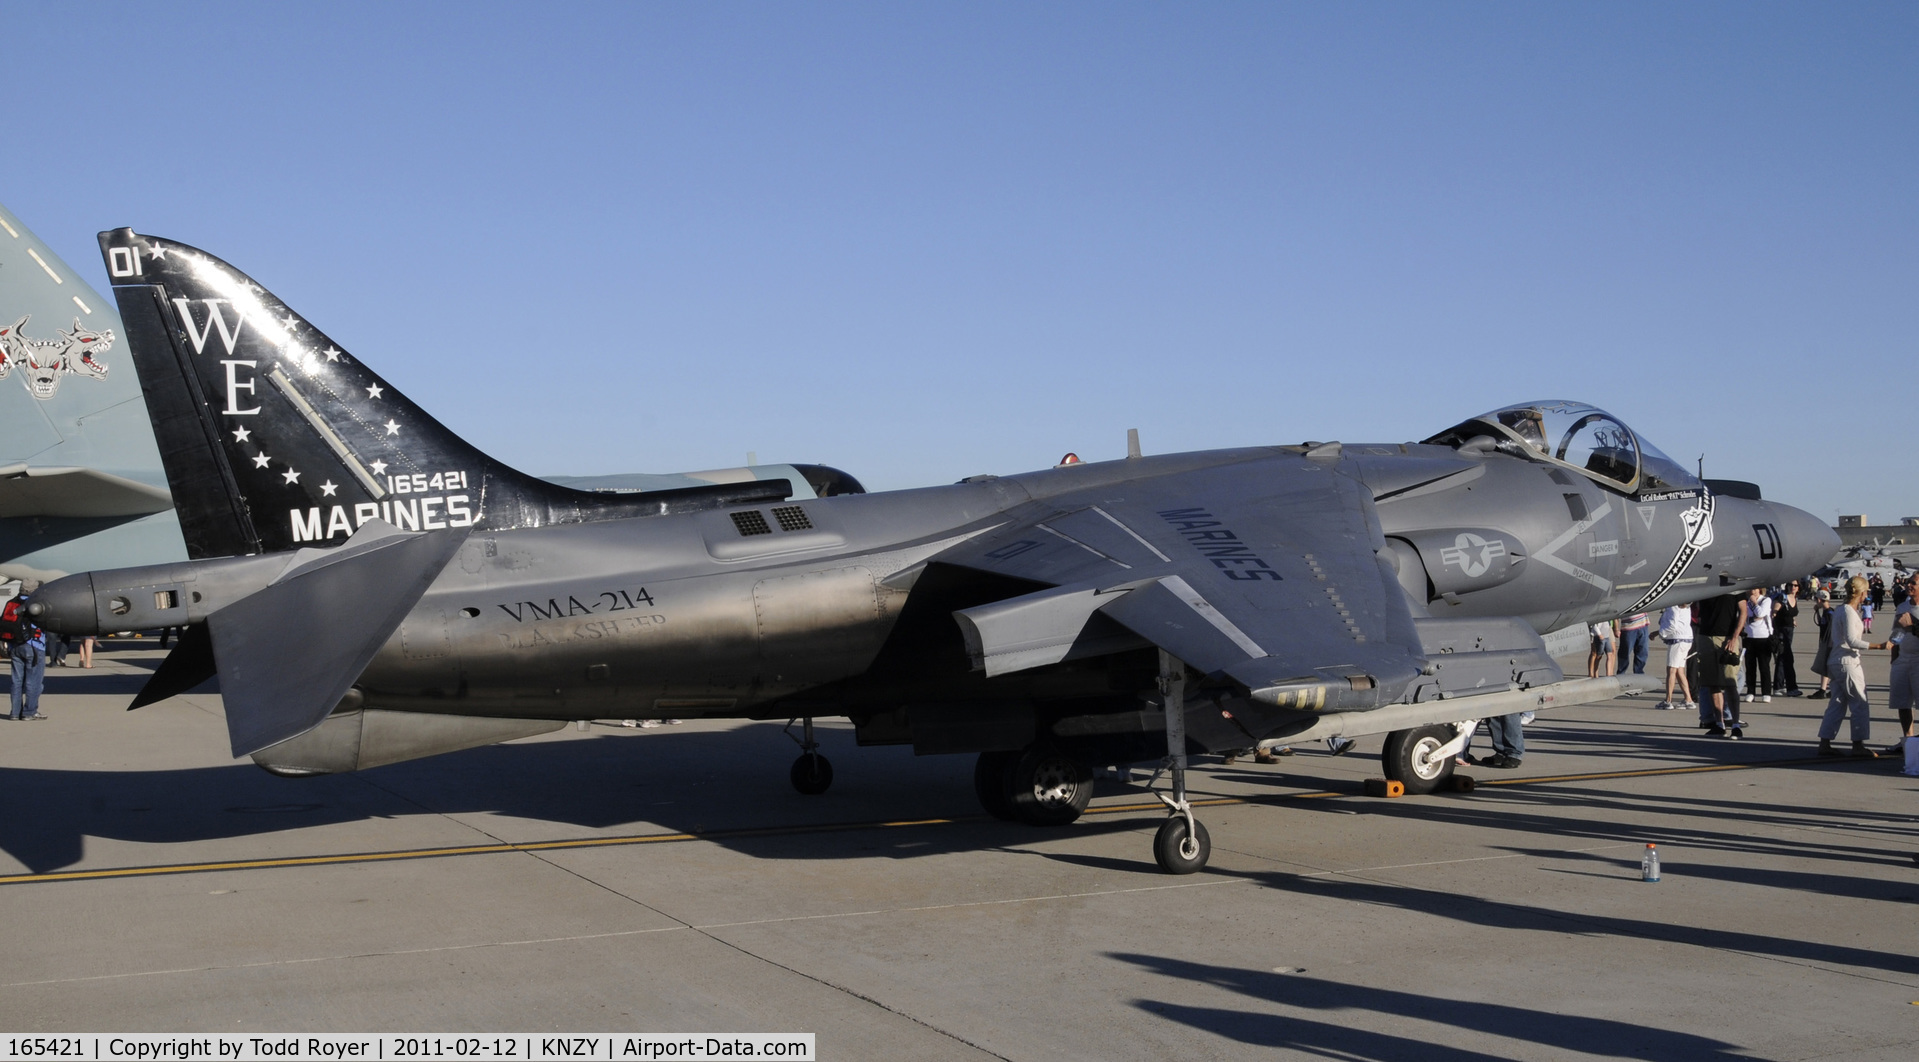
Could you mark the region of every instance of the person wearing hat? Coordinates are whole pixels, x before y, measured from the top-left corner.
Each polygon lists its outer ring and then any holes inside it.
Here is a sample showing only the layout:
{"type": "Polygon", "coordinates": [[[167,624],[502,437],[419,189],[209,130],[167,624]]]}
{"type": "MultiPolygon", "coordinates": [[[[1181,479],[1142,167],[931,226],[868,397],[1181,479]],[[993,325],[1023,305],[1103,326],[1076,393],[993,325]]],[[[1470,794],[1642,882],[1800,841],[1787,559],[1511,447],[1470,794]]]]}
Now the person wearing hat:
{"type": "Polygon", "coordinates": [[[38,582],[30,580],[22,583],[21,593],[0,610],[0,638],[4,638],[8,648],[11,673],[11,709],[8,718],[14,721],[40,720],[47,717],[38,711],[47,662],[47,646],[45,633],[28,619],[25,609],[31,593],[39,588],[38,582]]]}

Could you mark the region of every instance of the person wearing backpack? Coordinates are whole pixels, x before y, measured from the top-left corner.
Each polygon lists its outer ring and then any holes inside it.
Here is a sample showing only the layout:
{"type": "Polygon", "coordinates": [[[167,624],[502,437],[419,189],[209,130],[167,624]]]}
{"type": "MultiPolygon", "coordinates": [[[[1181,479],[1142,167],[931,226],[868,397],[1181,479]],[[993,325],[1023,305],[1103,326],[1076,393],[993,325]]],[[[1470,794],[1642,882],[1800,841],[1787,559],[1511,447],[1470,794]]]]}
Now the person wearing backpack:
{"type": "Polygon", "coordinates": [[[48,718],[38,711],[47,662],[47,643],[44,631],[27,617],[25,607],[32,591],[38,589],[37,583],[29,582],[22,585],[22,592],[0,610],[0,641],[7,646],[11,671],[11,709],[8,719],[15,721],[30,721],[48,718]]]}

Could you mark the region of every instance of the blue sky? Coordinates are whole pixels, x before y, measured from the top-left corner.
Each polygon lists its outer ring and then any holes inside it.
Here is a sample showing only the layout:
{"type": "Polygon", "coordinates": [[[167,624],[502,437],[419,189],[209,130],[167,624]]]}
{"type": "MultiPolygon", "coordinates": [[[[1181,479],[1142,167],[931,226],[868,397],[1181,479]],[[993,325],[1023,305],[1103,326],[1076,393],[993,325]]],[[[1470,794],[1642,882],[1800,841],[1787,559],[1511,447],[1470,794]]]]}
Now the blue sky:
{"type": "Polygon", "coordinates": [[[1090,459],[1122,456],[1129,426],[1152,452],[1322,439],[1403,442],[1520,398],[1566,395],[1608,407],[1673,456],[1822,514],[1919,515],[1909,408],[1919,291],[1919,7],[1909,4],[345,4],[2,4],[12,75],[0,96],[8,159],[0,199],[104,290],[94,232],[122,225],[196,245],[244,269],[456,430],[496,456],[537,474],[678,470],[777,460],[830,462],[883,489],[1043,467],[1071,449],[1090,459]]]}

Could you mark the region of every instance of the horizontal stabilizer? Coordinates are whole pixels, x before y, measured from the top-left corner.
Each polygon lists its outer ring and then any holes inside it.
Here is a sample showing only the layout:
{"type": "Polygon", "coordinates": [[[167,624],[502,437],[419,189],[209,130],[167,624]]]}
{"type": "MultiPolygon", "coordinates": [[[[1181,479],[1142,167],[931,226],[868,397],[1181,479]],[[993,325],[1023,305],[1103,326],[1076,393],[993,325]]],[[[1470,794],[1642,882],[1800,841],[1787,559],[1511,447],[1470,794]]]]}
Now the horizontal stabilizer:
{"type": "Polygon", "coordinates": [[[0,467],[0,518],[35,517],[76,518],[136,517],[166,511],[174,506],[169,491],[95,469],[79,467],[29,467],[22,463],[0,467]]]}
{"type": "Polygon", "coordinates": [[[403,534],[380,522],[366,525],[338,550],[304,550],[274,584],[214,613],[207,621],[220,674],[233,755],[246,755],[313,729],[328,716],[466,538],[463,530],[403,534]]]}
{"type": "Polygon", "coordinates": [[[217,670],[212,641],[206,625],[185,626],[177,644],[148,680],[128,707],[129,711],[161,701],[185,692],[216,676],[217,670]]]}

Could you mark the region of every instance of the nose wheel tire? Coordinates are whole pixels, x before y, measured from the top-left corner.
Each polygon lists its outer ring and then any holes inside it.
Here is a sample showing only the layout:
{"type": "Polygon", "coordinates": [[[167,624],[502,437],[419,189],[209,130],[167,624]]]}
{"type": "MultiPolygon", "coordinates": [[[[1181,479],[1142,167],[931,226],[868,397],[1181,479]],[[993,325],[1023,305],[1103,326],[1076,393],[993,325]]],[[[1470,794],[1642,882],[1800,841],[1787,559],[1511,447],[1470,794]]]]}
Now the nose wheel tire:
{"type": "Polygon", "coordinates": [[[1453,726],[1442,724],[1392,732],[1386,737],[1382,753],[1382,763],[1385,777],[1402,783],[1407,794],[1423,794],[1432,792],[1444,784],[1454,771],[1454,757],[1450,755],[1440,756],[1434,754],[1455,737],[1456,731],[1453,726]]]}
{"type": "Polygon", "coordinates": [[[822,795],[830,788],[833,778],[833,770],[827,758],[815,752],[808,752],[797,758],[790,771],[790,779],[793,786],[799,793],[807,795],[822,795]]]}
{"type": "Polygon", "coordinates": [[[1204,824],[1194,820],[1189,833],[1187,817],[1183,814],[1173,814],[1159,827],[1154,840],[1154,855],[1159,866],[1169,874],[1182,875],[1195,873],[1205,866],[1210,856],[1210,839],[1204,824]]]}
{"type": "Polygon", "coordinates": [[[1020,821],[1034,826],[1061,826],[1075,821],[1089,804],[1095,786],[1091,773],[1084,765],[1049,746],[1034,744],[1022,753],[1007,775],[1011,809],[1014,817],[1020,821]]]}

